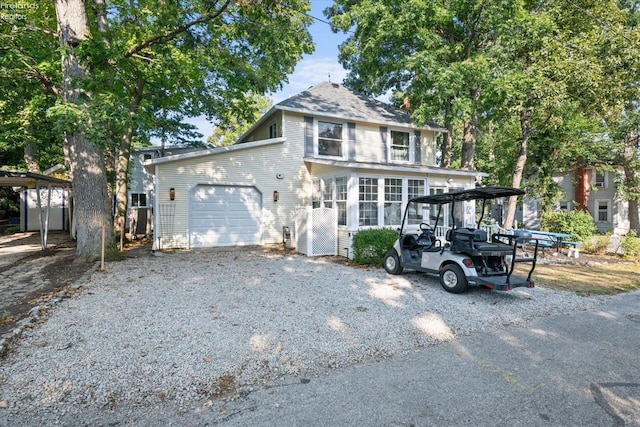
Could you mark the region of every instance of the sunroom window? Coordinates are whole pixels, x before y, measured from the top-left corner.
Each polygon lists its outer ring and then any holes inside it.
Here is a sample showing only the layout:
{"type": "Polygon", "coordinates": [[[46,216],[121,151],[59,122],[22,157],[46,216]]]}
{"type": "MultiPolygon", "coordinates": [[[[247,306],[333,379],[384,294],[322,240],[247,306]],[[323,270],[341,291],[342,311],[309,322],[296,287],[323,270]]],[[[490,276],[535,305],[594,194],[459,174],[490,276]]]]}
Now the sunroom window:
{"type": "Polygon", "coordinates": [[[315,179],[313,180],[312,201],[312,208],[316,209],[321,207],[321,202],[322,192],[321,190],[322,184],[320,179],[315,179]]]}
{"type": "Polygon", "coordinates": [[[336,203],[338,218],[338,225],[347,225],[347,193],[348,189],[346,177],[339,177],[335,179],[336,183],[336,203]]]}
{"type": "Polygon", "coordinates": [[[332,208],[333,206],[333,179],[329,178],[325,178],[323,181],[324,186],[323,187],[323,193],[322,200],[323,198],[324,207],[328,208],[332,208]]]}
{"type": "Polygon", "coordinates": [[[408,132],[395,131],[391,130],[391,160],[395,162],[410,162],[410,138],[408,132]]]}
{"type": "Polygon", "coordinates": [[[378,178],[359,178],[359,226],[378,226],[378,178]]]}
{"type": "MultiPolygon", "coordinates": [[[[407,220],[409,224],[419,224],[423,222],[426,222],[424,216],[426,205],[424,204],[418,204],[414,203],[407,207],[410,209],[407,215],[407,220]]],[[[408,200],[425,195],[425,181],[421,179],[409,179],[407,188],[408,192],[407,196],[408,200]]]]}
{"type": "Polygon", "coordinates": [[[402,193],[402,179],[392,178],[386,178],[384,182],[385,195],[384,210],[384,226],[393,225],[401,225],[402,193]]]}
{"type": "Polygon", "coordinates": [[[335,123],[319,121],[318,124],[318,155],[340,157],[342,157],[342,144],[343,140],[342,135],[342,130],[343,126],[339,123],[335,123]]]}

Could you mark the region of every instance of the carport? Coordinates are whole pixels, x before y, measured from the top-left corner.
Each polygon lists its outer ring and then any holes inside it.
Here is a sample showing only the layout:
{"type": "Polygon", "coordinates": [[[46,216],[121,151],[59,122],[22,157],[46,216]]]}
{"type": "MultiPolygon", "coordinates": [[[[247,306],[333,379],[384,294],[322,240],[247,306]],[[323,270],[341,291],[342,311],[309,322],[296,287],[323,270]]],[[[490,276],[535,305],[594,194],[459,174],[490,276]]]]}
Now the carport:
{"type": "Polygon", "coordinates": [[[28,172],[0,170],[0,186],[9,187],[20,187],[35,188],[37,195],[37,201],[39,216],[39,224],[40,238],[42,250],[47,250],[47,243],[49,227],[49,216],[51,204],[51,190],[52,186],[67,188],[71,188],[71,182],[66,180],[60,179],[45,175],[28,172]],[[43,186],[47,188],[46,204],[43,207],[43,200],[41,200],[40,191],[43,186]]]}

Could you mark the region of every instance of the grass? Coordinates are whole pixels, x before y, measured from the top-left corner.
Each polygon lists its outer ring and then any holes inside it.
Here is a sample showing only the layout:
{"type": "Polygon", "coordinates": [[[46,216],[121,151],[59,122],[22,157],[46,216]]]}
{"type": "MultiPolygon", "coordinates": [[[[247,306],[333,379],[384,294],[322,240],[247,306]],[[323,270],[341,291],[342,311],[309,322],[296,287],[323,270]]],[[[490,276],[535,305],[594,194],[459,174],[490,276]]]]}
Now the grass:
{"type": "MultiPolygon", "coordinates": [[[[579,295],[610,295],[640,289],[640,262],[620,262],[616,259],[616,262],[602,262],[592,263],[582,262],[569,264],[557,263],[546,264],[538,263],[533,274],[535,284],[550,288],[575,292],[579,295]]],[[[520,264],[515,272],[521,275],[526,267],[520,264]]]]}

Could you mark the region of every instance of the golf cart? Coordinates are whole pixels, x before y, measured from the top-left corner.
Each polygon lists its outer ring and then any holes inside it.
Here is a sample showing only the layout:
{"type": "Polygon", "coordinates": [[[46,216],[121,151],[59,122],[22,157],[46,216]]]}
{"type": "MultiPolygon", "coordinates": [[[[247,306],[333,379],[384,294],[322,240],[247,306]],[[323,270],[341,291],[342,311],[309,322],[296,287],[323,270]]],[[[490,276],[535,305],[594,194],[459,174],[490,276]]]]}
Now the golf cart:
{"type": "Polygon", "coordinates": [[[392,249],[387,252],[384,259],[384,269],[391,274],[400,274],[405,269],[439,275],[442,287],[447,291],[453,293],[462,293],[470,286],[482,286],[495,290],[506,291],[518,287],[534,287],[532,276],[537,259],[538,241],[527,234],[492,233],[489,240],[486,230],[480,229],[487,200],[498,198],[522,195],[524,191],[515,188],[494,186],[470,189],[419,197],[409,200],[399,232],[399,236],[392,249]],[[469,208],[465,202],[477,201],[482,200],[481,214],[476,227],[463,227],[463,221],[455,216],[455,212],[462,212],[469,208]],[[516,263],[530,263],[531,267],[526,278],[513,275],[516,263]],[[450,212],[450,227],[444,232],[443,227],[438,228],[438,223],[446,206],[450,212]],[[533,245],[533,256],[528,256],[520,249],[525,242],[533,245]],[[429,224],[429,218],[433,218],[433,208],[437,213],[434,224],[429,224]],[[441,230],[440,237],[436,236],[436,230],[441,230]]]}

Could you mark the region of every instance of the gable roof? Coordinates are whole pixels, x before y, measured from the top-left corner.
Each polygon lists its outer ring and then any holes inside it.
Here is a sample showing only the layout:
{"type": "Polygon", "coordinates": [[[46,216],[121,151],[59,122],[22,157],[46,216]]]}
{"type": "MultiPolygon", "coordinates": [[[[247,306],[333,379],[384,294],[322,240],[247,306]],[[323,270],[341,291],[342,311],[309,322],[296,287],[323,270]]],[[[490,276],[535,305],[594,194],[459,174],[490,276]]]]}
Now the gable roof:
{"type": "MultiPolygon", "coordinates": [[[[381,124],[416,127],[410,115],[390,105],[376,99],[362,95],[336,83],[324,82],[310,88],[275,105],[274,109],[321,116],[332,117],[349,120],[381,124]]],[[[421,127],[431,130],[446,132],[446,129],[436,124],[430,123],[421,127]]]]}

